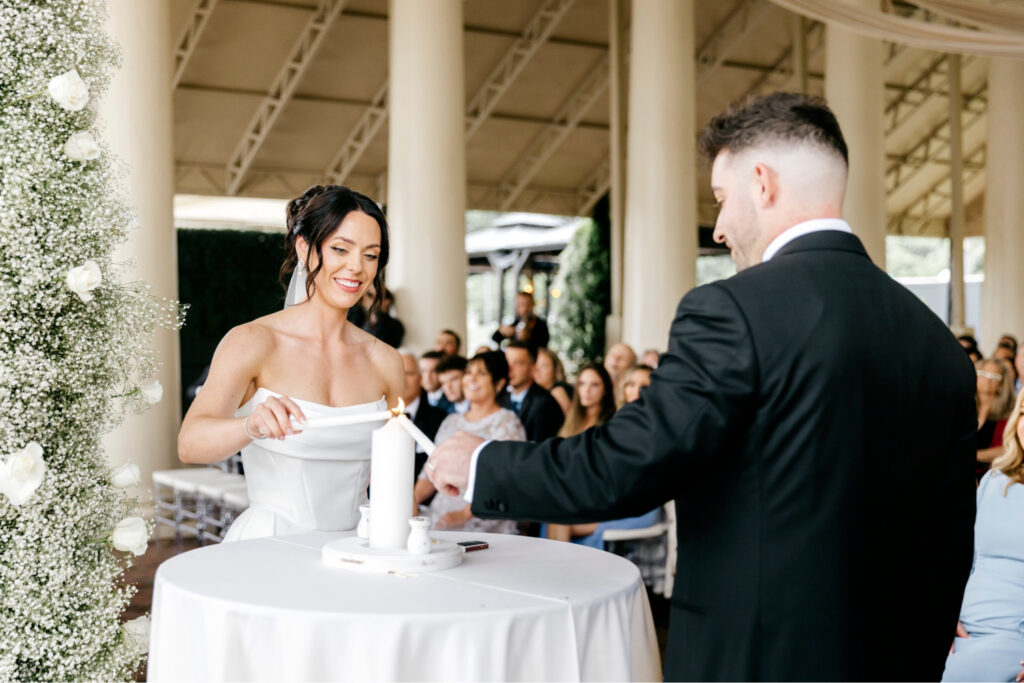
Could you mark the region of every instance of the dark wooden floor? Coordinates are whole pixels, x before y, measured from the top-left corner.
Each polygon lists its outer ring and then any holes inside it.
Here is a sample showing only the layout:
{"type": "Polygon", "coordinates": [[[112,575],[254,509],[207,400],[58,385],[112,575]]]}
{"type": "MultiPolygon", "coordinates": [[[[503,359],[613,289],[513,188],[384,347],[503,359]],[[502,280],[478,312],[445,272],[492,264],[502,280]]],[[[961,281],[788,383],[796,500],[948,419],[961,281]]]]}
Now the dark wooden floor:
{"type": "MultiPolygon", "coordinates": [[[[122,616],[125,621],[149,614],[152,604],[154,576],[158,566],[166,560],[178,554],[198,547],[198,542],[194,539],[185,539],[177,543],[172,540],[160,540],[151,542],[145,554],[137,559],[134,565],[126,574],[126,582],[137,584],[138,590],[122,616]]],[[[661,656],[664,661],[668,627],[669,603],[665,598],[647,591],[649,598],[661,656]]],[[[145,681],[145,670],[142,666],[135,676],[135,681],[145,681]]]]}

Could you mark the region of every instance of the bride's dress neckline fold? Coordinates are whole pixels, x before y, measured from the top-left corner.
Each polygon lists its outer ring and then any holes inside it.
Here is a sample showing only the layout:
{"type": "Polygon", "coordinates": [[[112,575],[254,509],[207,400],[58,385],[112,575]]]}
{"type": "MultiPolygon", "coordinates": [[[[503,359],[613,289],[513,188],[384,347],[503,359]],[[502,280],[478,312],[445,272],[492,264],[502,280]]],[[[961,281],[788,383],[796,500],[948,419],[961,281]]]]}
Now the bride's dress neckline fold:
{"type": "MultiPolygon", "coordinates": [[[[386,396],[382,394],[380,398],[375,401],[341,406],[333,406],[291,396],[290,398],[297,403],[302,404],[306,404],[327,410],[340,411],[376,406],[386,401],[386,396]]],[[[260,386],[249,400],[242,405],[240,409],[254,401],[261,392],[275,396],[281,396],[282,394],[265,387],[260,386]]]]}

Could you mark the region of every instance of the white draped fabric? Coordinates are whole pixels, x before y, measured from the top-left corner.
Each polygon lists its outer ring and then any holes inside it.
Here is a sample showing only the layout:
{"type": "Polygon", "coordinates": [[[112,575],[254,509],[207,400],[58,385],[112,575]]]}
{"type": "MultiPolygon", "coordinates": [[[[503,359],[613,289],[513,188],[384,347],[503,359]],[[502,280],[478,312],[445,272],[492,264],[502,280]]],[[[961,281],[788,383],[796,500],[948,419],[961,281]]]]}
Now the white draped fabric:
{"type": "Polygon", "coordinates": [[[911,19],[871,9],[866,9],[845,3],[826,0],[770,0],[773,4],[811,19],[840,26],[869,37],[901,43],[921,48],[944,52],[1019,59],[1024,58],[1024,35],[1000,33],[968,29],[911,19]]]}
{"type": "Polygon", "coordinates": [[[1024,11],[1018,7],[999,5],[971,0],[912,0],[913,4],[925,9],[941,14],[961,22],[998,32],[1024,34],[1024,11]]]}
{"type": "Polygon", "coordinates": [[[408,576],[365,574],[324,566],[319,559],[322,544],[351,534],[320,532],[250,540],[197,549],[175,557],[161,565],[155,579],[148,677],[150,681],[344,681],[661,680],[660,660],[647,597],[636,566],[618,556],[573,544],[506,535],[435,531],[442,540],[484,539],[491,548],[467,554],[463,565],[446,571],[408,576]]]}

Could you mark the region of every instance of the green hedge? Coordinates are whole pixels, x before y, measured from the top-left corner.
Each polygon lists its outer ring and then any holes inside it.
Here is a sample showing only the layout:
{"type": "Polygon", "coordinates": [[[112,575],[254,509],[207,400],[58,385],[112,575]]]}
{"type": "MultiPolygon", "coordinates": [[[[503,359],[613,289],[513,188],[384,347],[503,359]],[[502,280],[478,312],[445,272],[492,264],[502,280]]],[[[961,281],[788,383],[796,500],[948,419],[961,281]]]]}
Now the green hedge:
{"type": "Polygon", "coordinates": [[[284,235],[255,231],[178,229],[178,251],[179,301],[189,304],[187,323],[180,332],[183,408],[188,406],[183,391],[203,372],[221,338],[232,327],[281,309],[284,301],[284,290],[277,278],[283,258],[284,235]]]}

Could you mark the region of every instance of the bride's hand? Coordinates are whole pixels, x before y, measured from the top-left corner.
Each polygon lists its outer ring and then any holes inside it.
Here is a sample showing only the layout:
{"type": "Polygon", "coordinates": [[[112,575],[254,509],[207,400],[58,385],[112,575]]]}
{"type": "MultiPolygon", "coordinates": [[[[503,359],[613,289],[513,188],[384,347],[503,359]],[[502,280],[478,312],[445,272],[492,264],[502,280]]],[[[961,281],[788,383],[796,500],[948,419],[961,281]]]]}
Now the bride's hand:
{"type": "Polygon", "coordinates": [[[296,403],[286,396],[270,397],[256,407],[252,414],[246,420],[247,435],[257,435],[261,438],[273,438],[281,440],[286,436],[296,433],[292,425],[291,419],[292,415],[300,423],[305,421],[305,417],[302,411],[296,403]]]}

